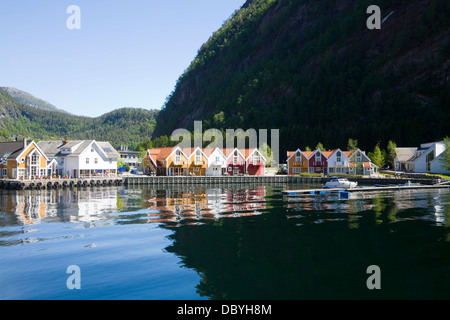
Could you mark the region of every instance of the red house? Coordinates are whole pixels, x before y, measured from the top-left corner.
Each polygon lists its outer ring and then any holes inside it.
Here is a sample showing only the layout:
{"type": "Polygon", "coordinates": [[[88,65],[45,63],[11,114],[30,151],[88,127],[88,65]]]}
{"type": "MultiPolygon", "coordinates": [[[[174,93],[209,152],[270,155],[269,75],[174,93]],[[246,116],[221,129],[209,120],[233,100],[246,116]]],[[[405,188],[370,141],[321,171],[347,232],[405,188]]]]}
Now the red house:
{"type": "Polygon", "coordinates": [[[246,160],[244,155],[239,149],[235,148],[233,149],[223,149],[223,154],[226,156],[227,160],[227,164],[226,173],[229,175],[234,175],[245,174],[246,172],[246,160]]]}
{"type": "Polygon", "coordinates": [[[332,152],[330,151],[322,151],[318,149],[313,152],[308,161],[309,167],[309,173],[320,173],[327,174],[328,168],[328,160],[329,156],[331,156],[332,152]]]}
{"type": "Polygon", "coordinates": [[[246,163],[247,173],[250,175],[258,175],[262,176],[265,175],[265,164],[266,160],[263,156],[259,151],[259,150],[255,148],[253,149],[245,149],[246,163]]]}

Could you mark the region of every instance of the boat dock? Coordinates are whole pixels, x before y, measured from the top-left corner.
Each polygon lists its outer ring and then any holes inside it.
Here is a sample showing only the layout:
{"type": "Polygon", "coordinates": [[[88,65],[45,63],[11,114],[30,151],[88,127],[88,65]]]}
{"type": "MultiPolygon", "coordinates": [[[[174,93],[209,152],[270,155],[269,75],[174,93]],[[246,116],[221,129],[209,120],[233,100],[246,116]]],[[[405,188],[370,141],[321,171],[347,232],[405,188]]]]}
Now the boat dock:
{"type": "Polygon", "coordinates": [[[411,184],[413,185],[404,184],[406,185],[373,186],[350,188],[352,189],[326,188],[306,189],[292,190],[288,190],[282,191],[282,195],[293,196],[297,196],[311,194],[318,194],[339,193],[343,193],[366,192],[394,191],[408,190],[427,189],[450,189],[450,185],[446,184],[424,185],[419,185],[411,184]]]}
{"type": "Polygon", "coordinates": [[[86,187],[90,187],[113,186],[123,185],[124,181],[121,177],[94,177],[90,178],[68,179],[49,179],[27,180],[16,180],[8,179],[0,180],[0,189],[15,190],[31,190],[38,189],[36,190],[54,189],[67,188],[86,187]]]}

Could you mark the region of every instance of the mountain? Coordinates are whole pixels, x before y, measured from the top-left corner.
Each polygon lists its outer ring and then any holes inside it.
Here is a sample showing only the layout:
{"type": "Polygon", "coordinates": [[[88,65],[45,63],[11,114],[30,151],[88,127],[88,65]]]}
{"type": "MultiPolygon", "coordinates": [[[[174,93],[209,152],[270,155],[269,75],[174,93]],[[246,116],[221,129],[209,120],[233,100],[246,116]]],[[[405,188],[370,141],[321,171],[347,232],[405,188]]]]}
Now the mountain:
{"type": "Polygon", "coordinates": [[[50,103],[44,100],[38,98],[24,91],[15,88],[9,87],[4,87],[1,89],[3,89],[12,97],[17,101],[23,104],[40,109],[49,111],[53,111],[66,112],[66,111],[59,109],[50,103]]]}
{"type": "Polygon", "coordinates": [[[38,140],[47,139],[58,139],[67,137],[71,139],[93,139],[101,141],[109,141],[113,146],[117,148],[121,145],[128,145],[132,149],[140,142],[151,136],[156,124],[156,115],[158,111],[133,108],[121,108],[95,118],[72,115],[65,112],[46,110],[32,106],[26,105],[16,100],[4,90],[0,87],[0,135],[7,138],[14,134],[20,135],[38,140]]]}
{"type": "Polygon", "coordinates": [[[247,0],[200,49],[196,57],[178,80],[174,90],[168,97],[158,119],[153,136],[170,135],[175,128],[193,130],[193,120],[203,120],[203,128],[232,129],[280,129],[280,156],[285,155],[286,150],[315,146],[319,141],[327,148],[346,148],[349,138],[357,139],[361,148],[371,149],[378,143],[385,146],[391,139],[401,146],[415,146],[424,142],[438,140],[449,134],[450,76],[450,0],[357,0],[247,0]],[[369,5],[379,5],[383,22],[380,29],[369,30],[366,23],[371,14],[366,13],[369,5]]]}

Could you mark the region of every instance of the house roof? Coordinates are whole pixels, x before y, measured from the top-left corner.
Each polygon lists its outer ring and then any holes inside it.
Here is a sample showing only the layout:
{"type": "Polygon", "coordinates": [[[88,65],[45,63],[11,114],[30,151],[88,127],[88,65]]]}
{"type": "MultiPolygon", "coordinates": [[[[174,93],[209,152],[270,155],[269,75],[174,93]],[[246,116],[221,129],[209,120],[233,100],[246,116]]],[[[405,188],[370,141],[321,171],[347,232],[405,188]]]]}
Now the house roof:
{"type": "Polygon", "coordinates": [[[0,158],[15,159],[23,150],[24,145],[23,141],[6,141],[4,142],[0,142],[0,158]]]}
{"type": "Polygon", "coordinates": [[[413,157],[414,153],[417,149],[418,148],[412,147],[402,147],[400,148],[396,148],[396,154],[400,162],[404,162],[407,161],[413,157]]]}
{"type": "Polygon", "coordinates": [[[109,158],[117,159],[121,156],[119,154],[109,142],[98,142],[94,140],[77,140],[68,142],[57,140],[52,141],[41,141],[37,143],[39,147],[45,155],[49,157],[78,156],[90,145],[94,142],[100,147],[105,155],[109,158]],[[62,154],[61,151],[63,149],[74,148],[72,147],[77,147],[72,153],[68,154],[62,154]]]}

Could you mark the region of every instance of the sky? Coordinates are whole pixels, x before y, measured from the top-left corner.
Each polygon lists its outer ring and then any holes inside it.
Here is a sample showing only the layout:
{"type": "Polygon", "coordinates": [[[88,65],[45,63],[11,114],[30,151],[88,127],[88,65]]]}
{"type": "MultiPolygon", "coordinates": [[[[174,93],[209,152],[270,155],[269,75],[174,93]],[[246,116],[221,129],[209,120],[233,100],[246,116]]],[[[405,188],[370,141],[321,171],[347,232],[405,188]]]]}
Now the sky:
{"type": "Polygon", "coordinates": [[[96,117],[121,107],[134,107],[148,109],[160,109],[168,96],[173,90],[177,80],[193,60],[202,44],[238,9],[244,4],[246,0],[109,0],[19,0],[4,2],[0,11],[0,28],[2,32],[0,50],[0,87],[13,87],[27,92],[73,114],[96,117]],[[66,23],[73,24],[74,11],[66,12],[70,5],[76,5],[80,9],[79,20],[79,29],[69,29],[66,23]]]}

